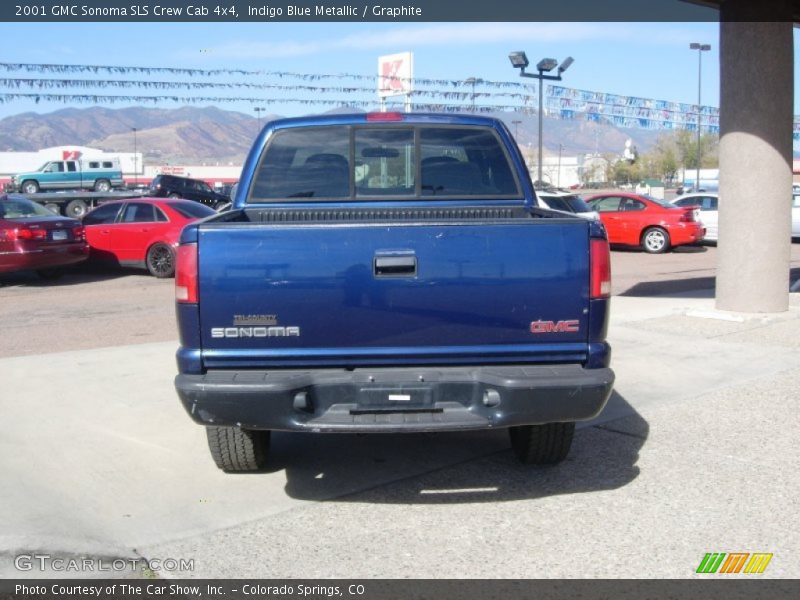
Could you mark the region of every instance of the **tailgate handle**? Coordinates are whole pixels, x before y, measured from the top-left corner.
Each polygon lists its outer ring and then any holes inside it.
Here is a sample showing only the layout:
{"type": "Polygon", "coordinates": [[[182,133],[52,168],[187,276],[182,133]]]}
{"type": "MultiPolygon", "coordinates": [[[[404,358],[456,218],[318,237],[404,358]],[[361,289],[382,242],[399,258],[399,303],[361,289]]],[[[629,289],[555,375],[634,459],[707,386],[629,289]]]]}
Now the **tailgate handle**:
{"type": "Polygon", "coordinates": [[[376,256],[374,259],[374,275],[377,277],[396,277],[415,276],[417,271],[417,258],[413,255],[404,255],[400,256],[376,256]]]}

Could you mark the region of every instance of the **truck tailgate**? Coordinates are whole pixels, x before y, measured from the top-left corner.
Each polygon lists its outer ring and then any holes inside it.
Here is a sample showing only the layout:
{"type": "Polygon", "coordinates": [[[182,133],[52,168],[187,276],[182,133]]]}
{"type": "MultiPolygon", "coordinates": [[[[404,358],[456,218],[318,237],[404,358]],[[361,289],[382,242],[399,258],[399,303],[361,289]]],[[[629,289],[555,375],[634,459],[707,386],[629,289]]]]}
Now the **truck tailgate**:
{"type": "Polygon", "coordinates": [[[589,300],[589,224],[583,219],[535,219],[527,215],[523,218],[488,220],[239,223],[207,223],[199,228],[200,321],[203,365],[207,368],[330,366],[581,362],[586,356],[589,300]]]}

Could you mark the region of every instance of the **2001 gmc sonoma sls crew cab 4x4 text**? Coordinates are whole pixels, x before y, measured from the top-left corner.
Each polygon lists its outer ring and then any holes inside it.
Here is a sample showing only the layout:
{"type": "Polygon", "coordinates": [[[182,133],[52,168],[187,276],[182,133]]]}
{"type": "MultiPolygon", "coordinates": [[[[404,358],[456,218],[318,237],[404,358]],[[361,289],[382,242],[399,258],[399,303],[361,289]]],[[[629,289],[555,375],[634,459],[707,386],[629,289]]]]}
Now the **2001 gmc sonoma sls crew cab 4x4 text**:
{"type": "Polygon", "coordinates": [[[322,432],[407,432],[509,428],[513,451],[526,463],[546,464],[561,461],[569,451],[575,422],[598,415],[610,395],[614,378],[606,339],[610,285],[609,249],[602,223],[539,207],[522,156],[504,124],[495,119],[463,115],[376,113],[276,120],[260,133],[245,164],[232,210],[185,227],[177,254],[176,293],[180,341],[176,389],[190,417],[206,427],[211,453],[219,468],[230,472],[258,470],[265,464],[271,430],[322,432]]]}

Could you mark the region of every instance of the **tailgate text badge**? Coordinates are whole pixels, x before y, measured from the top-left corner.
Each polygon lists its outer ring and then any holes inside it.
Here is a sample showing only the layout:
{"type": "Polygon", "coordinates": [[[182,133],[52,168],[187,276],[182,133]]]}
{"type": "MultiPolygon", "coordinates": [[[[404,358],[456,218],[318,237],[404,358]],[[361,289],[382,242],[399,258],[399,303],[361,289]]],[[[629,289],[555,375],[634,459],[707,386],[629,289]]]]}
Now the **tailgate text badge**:
{"type": "Polygon", "coordinates": [[[258,338],[281,337],[300,337],[300,328],[295,326],[272,326],[270,327],[237,327],[211,328],[211,338],[258,338]]]}
{"type": "Polygon", "coordinates": [[[574,320],[548,321],[538,320],[530,323],[530,332],[534,334],[553,333],[578,333],[580,325],[578,320],[574,320]]]}

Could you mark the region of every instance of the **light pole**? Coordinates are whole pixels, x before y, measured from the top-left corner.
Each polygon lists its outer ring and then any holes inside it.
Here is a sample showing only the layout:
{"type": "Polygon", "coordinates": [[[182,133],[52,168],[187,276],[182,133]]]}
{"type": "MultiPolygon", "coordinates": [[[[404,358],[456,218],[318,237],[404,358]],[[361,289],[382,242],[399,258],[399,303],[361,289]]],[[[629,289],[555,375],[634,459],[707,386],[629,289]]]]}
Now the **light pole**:
{"type": "Polygon", "coordinates": [[[137,139],[137,128],[133,127],[132,129],[134,138],[134,183],[135,187],[138,187],[138,162],[137,139]]]}
{"type": "Polygon", "coordinates": [[[518,144],[518,126],[523,122],[520,120],[512,120],[512,124],[514,125],[514,136],[518,144]]]}
{"type": "Polygon", "coordinates": [[[561,76],[574,61],[573,57],[567,57],[558,67],[558,75],[545,75],[545,73],[553,70],[558,64],[557,60],[551,58],[547,58],[540,60],[536,67],[538,74],[527,73],[525,70],[530,64],[524,51],[514,51],[509,54],[509,60],[514,68],[519,68],[521,77],[535,78],[539,80],[539,104],[538,127],[539,146],[538,153],[538,171],[537,180],[541,186],[543,166],[543,80],[549,80],[562,81],[561,76]]]}
{"type": "Polygon", "coordinates": [[[698,50],[698,91],[697,114],[697,154],[696,158],[697,162],[695,186],[695,191],[700,191],[700,185],[701,148],[701,84],[702,62],[702,52],[711,50],[710,44],[690,43],[690,50],[698,50]]]}
{"type": "Polygon", "coordinates": [[[563,146],[560,142],[559,147],[558,162],[557,181],[557,185],[556,187],[560,189],[560,181],[561,165],[561,161],[563,146]]]}
{"type": "Polygon", "coordinates": [[[260,120],[260,116],[261,112],[265,111],[265,108],[261,107],[254,107],[254,111],[256,112],[257,116],[258,128],[259,132],[261,131],[260,120]]]}
{"type": "Polygon", "coordinates": [[[475,88],[476,84],[483,83],[484,80],[480,78],[471,77],[463,81],[465,82],[463,83],[470,84],[472,87],[471,104],[472,102],[471,112],[475,112],[476,105],[475,104],[475,88]]]}

